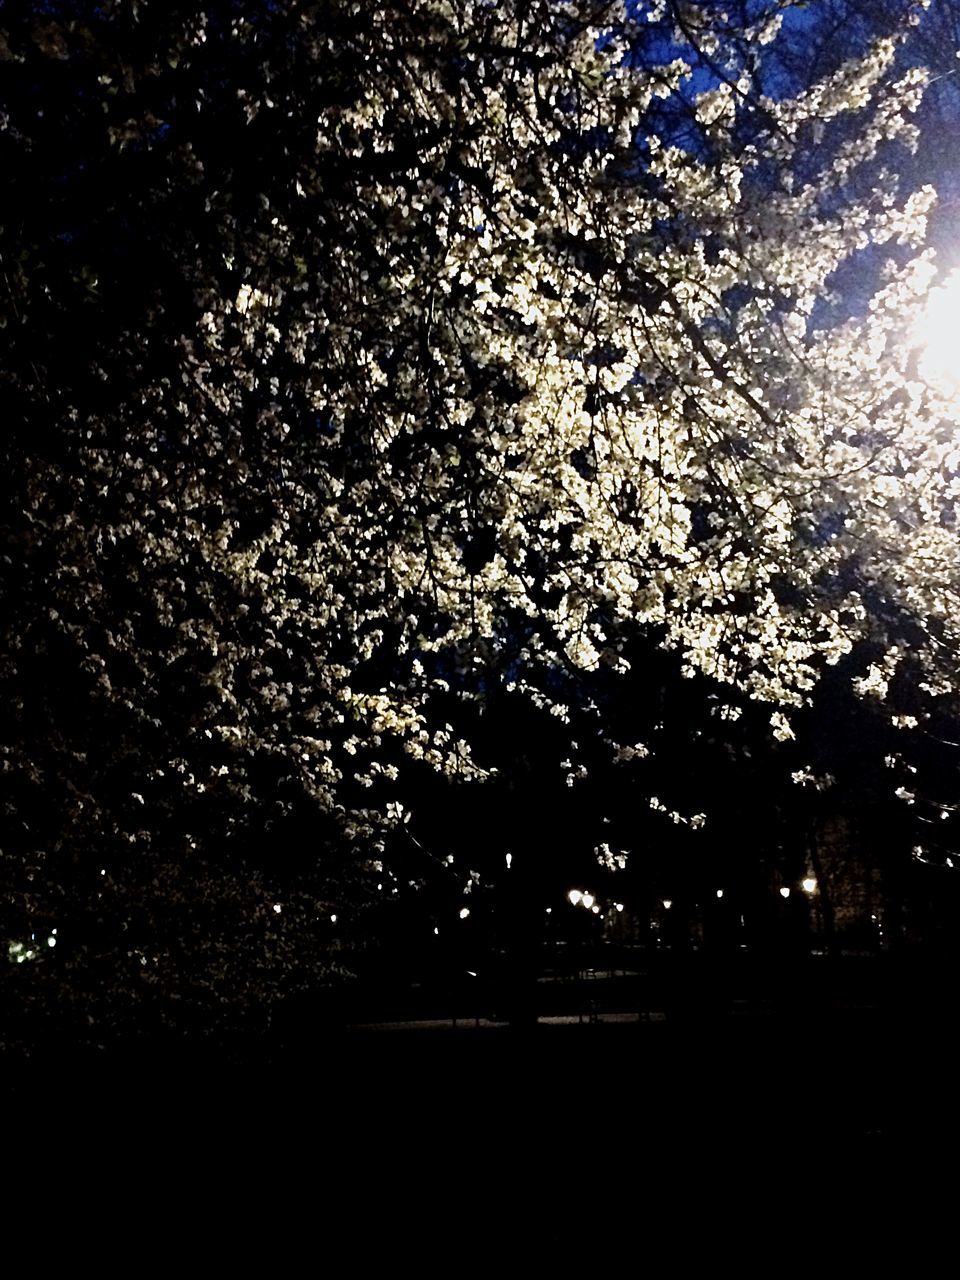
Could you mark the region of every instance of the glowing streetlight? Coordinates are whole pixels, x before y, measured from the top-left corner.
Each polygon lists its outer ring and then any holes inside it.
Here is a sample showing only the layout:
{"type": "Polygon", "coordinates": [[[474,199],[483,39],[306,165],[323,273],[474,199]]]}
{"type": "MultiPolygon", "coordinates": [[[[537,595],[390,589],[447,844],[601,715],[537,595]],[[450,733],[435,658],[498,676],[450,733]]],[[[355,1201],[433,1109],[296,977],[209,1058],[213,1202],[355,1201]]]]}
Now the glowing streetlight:
{"type": "Polygon", "coordinates": [[[809,875],[802,880],[801,885],[805,893],[812,895],[817,890],[817,879],[809,875]]]}
{"type": "Polygon", "coordinates": [[[934,388],[946,394],[960,394],[960,345],[957,334],[960,323],[960,270],[954,270],[940,287],[930,291],[924,315],[915,326],[913,336],[915,344],[922,350],[918,368],[921,377],[934,388]]]}

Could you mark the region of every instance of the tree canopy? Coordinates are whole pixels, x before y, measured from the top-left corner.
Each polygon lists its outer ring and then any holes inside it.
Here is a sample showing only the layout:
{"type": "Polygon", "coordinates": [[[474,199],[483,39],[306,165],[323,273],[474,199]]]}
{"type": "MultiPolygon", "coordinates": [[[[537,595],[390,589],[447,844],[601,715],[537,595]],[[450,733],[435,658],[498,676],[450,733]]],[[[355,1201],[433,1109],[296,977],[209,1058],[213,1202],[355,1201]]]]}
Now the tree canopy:
{"type": "Polygon", "coordinates": [[[614,731],[590,690],[599,679],[634,696],[661,649],[677,654],[684,674],[710,682],[723,717],[759,705],[781,741],[827,668],[848,659],[858,692],[884,699],[897,677],[916,699],[952,698],[958,621],[956,384],[923,368],[921,326],[939,267],[926,231],[936,194],[910,162],[927,75],[910,50],[924,4],[892,4],[883,30],[806,80],[787,72],[793,4],[507,0],[399,0],[386,4],[222,1],[204,8],[146,0],[69,3],[0,6],[1,144],[7,191],[1,238],[6,375],[4,629],[4,927],[12,940],[84,917],[56,963],[107,964],[133,990],[189,973],[214,998],[288,980],[351,892],[363,897],[405,815],[404,772],[413,766],[480,781],[492,766],[477,753],[477,712],[495,693],[524,698],[565,725],[590,710],[610,758],[643,759],[650,744],[614,731]]]}

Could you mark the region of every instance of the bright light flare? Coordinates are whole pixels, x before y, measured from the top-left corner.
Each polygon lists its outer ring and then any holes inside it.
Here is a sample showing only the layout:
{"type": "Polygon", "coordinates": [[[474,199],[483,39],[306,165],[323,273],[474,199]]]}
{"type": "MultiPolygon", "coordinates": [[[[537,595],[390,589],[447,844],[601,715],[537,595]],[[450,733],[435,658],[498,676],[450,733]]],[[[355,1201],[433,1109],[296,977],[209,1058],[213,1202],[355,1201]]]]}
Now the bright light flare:
{"type": "Polygon", "coordinates": [[[914,342],[921,350],[919,365],[920,376],[934,389],[948,395],[960,395],[960,270],[955,270],[947,278],[943,285],[930,291],[925,312],[914,331],[914,342]]]}
{"type": "Polygon", "coordinates": [[[802,880],[801,884],[805,893],[812,894],[817,890],[817,879],[811,876],[808,876],[802,880]]]}

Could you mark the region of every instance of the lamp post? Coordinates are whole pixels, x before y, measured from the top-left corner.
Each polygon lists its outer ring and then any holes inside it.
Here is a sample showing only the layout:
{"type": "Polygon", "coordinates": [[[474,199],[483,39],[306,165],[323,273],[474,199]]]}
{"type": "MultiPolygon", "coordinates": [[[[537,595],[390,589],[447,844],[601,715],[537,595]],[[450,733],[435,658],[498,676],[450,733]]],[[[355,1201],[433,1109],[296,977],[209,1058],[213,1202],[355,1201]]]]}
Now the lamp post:
{"type": "Polygon", "coordinates": [[[817,878],[810,873],[801,880],[801,887],[814,909],[814,933],[818,951],[821,943],[823,928],[817,878]]]}

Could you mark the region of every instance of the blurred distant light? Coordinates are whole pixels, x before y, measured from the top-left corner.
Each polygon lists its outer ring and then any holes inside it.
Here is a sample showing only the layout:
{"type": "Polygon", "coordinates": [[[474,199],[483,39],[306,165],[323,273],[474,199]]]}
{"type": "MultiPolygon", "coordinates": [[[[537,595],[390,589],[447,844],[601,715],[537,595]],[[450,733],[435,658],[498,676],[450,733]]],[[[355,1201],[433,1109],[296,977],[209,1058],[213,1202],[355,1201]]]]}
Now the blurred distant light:
{"type": "Polygon", "coordinates": [[[598,905],[594,904],[591,908],[592,913],[599,914],[600,909],[598,905]]]}
{"type": "Polygon", "coordinates": [[[438,927],[434,927],[433,932],[435,936],[439,936],[439,929],[438,927]]]}
{"type": "Polygon", "coordinates": [[[337,916],[335,913],[330,915],[330,922],[334,924],[337,922],[337,916]]]}
{"type": "Polygon", "coordinates": [[[665,910],[671,910],[673,903],[672,899],[662,899],[662,904],[665,910]]]}
{"type": "Polygon", "coordinates": [[[622,912],[624,909],[624,903],[616,903],[615,908],[618,912],[622,912]]]}
{"type": "Polygon", "coordinates": [[[588,909],[593,907],[595,902],[595,896],[589,893],[584,893],[582,896],[582,904],[588,909]]]}
{"type": "Polygon", "coordinates": [[[811,876],[807,876],[801,882],[803,890],[808,894],[811,894],[815,892],[817,888],[817,879],[811,876]]]}
{"type": "Polygon", "coordinates": [[[724,895],[724,890],[719,888],[716,892],[717,899],[722,899],[724,895]]]}
{"type": "Polygon", "coordinates": [[[276,914],[280,914],[282,910],[281,904],[277,903],[273,905],[273,910],[276,914]]]}
{"type": "Polygon", "coordinates": [[[789,898],[791,892],[789,887],[784,886],[780,888],[779,892],[781,897],[785,899],[789,898]]]}
{"type": "Polygon", "coordinates": [[[573,889],[568,892],[568,899],[571,904],[575,906],[580,904],[584,896],[581,890],[573,889]]]}
{"type": "Polygon", "coordinates": [[[460,910],[459,915],[460,919],[464,920],[469,917],[470,913],[470,908],[465,907],[460,910]]]}
{"type": "Polygon", "coordinates": [[[47,943],[48,947],[55,947],[57,943],[57,940],[55,936],[52,935],[47,938],[47,943]]]}
{"type": "Polygon", "coordinates": [[[546,910],[546,914],[551,914],[552,912],[552,908],[547,906],[546,910]]]}
{"type": "Polygon", "coordinates": [[[511,869],[512,861],[513,854],[508,852],[506,855],[506,865],[507,869],[511,869]]]}

